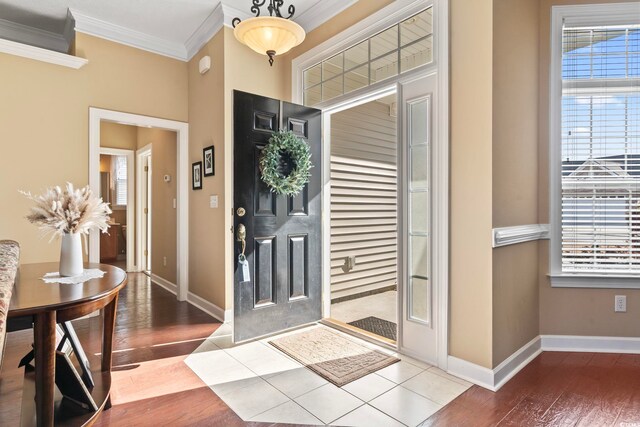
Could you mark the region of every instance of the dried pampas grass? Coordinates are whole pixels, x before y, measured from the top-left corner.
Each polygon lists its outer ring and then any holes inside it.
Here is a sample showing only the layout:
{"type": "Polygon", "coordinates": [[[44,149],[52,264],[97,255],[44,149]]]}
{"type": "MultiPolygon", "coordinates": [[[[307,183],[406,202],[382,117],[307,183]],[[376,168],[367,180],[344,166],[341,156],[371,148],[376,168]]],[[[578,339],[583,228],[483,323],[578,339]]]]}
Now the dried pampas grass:
{"type": "Polygon", "coordinates": [[[88,234],[91,229],[97,228],[105,233],[109,227],[108,222],[109,216],[112,212],[107,203],[102,202],[102,198],[94,196],[89,186],[76,190],[71,183],[68,183],[63,191],[59,186],[47,189],[41,196],[34,196],[29,192],[19,191],[26,197],[35,202],[35,206],[31,208],[30,214],[26,218],[32,223],[38,226],[47,234],[51,233],[53,237],[70,233],[88,234]]]}

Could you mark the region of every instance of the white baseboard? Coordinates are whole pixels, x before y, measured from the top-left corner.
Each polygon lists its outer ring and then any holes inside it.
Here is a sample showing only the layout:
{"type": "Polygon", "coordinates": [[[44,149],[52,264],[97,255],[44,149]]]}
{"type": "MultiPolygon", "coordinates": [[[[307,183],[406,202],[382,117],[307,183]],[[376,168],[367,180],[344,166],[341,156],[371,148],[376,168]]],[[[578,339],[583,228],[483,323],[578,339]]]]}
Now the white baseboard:
{"type": "Polygon", "coordinates": [[[494,374],[492,370],[465,360],[457,358],[453,356],[448,356],[447,367],[447,372],[450,374],[473,383],[484,388],[495,391],[494,382],[494,374]]]}
{"type": "MultiPolygon", "coordinates": [[[[231,322],[232,318],[232,310],[225,310],[190,292],[187,293],[187,302],[210,315],[221,322],[231,322]]],[[[158,285],[177,296],[178,286],[152,273],[151,276],[151,280],[158,285]]]]}
{"type": "Polygon", "coordinates": [[[177,289],[178,289],[177,285],[157,275],[152,273],[150,277],[152,282],[153,282],[175,295],[177,295],[177,289]]]}
{"type": "Polygon", "coordinates": [[[590,352],[640,354],[640,337],[608,337],[586,336],[552,335],[542,335],[535,338],[517,351],[495,368],[493,370],[452,356],[448,356],[448,369],[449,373],[492,391],[497,391],[507,382],[543,351],[590,352]]]}
{"type": "Polygon", "coordinates": [[[212,303],[196,295],[191,292],[188,292],[187,297],[187,302],[202,310],[223,323],[232,321],[232,310],[226,310],[226,311],[212,303]]]}
{"type": "Polygon", "coordinates": [[[543,351],[593,352],[616,353],[625,353],[640,354],[640,337],[609,337],[587,336],[551,335],[541,335],[543,351]]]}
{"type": "Polygon", "coordinates": [[[496,390],[498,390],[516,374],[521,370],[543,351],[541,337],[538,336],[518,350],[493,369],[494,377],[494,382],[496,390]]]}
{"type": "Polygon", "coordinates": [[[448,372],[453,375],[471,382],[492,391],[497,391],[510,379],[542,352],[541,341],[541,337],[538,336],[511,355],[493,370],[452,356],[448,356],[448,372]]]}

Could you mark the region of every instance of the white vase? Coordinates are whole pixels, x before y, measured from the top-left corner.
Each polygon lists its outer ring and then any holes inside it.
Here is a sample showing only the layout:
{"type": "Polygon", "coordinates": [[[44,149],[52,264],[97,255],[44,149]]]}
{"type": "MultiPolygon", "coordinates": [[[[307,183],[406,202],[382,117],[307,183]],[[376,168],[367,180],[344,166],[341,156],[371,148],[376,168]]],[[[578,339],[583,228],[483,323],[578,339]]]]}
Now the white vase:
{"type": "Polygon", "coordinates": [[[83,271],[83,260],[81,239],[81,235],[78,233],[67,233],[62,236],[59,270],[60,275],[68,277],[80,275],[83,271]]]}

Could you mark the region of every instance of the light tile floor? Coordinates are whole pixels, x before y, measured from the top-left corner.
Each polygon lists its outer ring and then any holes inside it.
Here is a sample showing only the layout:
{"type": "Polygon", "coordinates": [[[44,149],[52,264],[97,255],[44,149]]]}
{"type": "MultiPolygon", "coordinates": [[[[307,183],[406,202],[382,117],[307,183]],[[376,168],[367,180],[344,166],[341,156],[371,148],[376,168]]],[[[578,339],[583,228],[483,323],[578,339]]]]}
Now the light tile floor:
{"type": "MultiPolygon", "coordinates": [[[[223,325],[195,351],[185,359],[185,363],[233,410],[245,421],[318,425],[324,424],[342,426],[417,426],[472,385],[468,382],[454,377],[435,367],[350,336],[361,344],[399,357],[402,361],[338,388],[269,344],[273,337],[235,346],[231,342],[231,330],[229,325],[223,325]]],[[[280,336],[301,332],[297,330],[280,336]]],[[[327,327],[320,324],[309,327],[327,327]]]]}

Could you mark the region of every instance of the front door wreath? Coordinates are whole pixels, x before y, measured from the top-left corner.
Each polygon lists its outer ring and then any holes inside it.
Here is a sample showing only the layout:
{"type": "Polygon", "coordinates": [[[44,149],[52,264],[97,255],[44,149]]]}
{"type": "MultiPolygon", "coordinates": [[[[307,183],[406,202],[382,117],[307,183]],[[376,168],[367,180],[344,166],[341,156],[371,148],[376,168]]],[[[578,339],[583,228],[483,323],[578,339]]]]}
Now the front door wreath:
{"type": "Polygon", "coordinates": [[[309,181],[312,165],[309,145],[290,131],[278,131],[269,139],[269,143],[263,150],[260,159],[260,171],[263,182],[269,186],[272,192],[289,196],[294,196],[300,193],[304,187],[309,181]]]}

